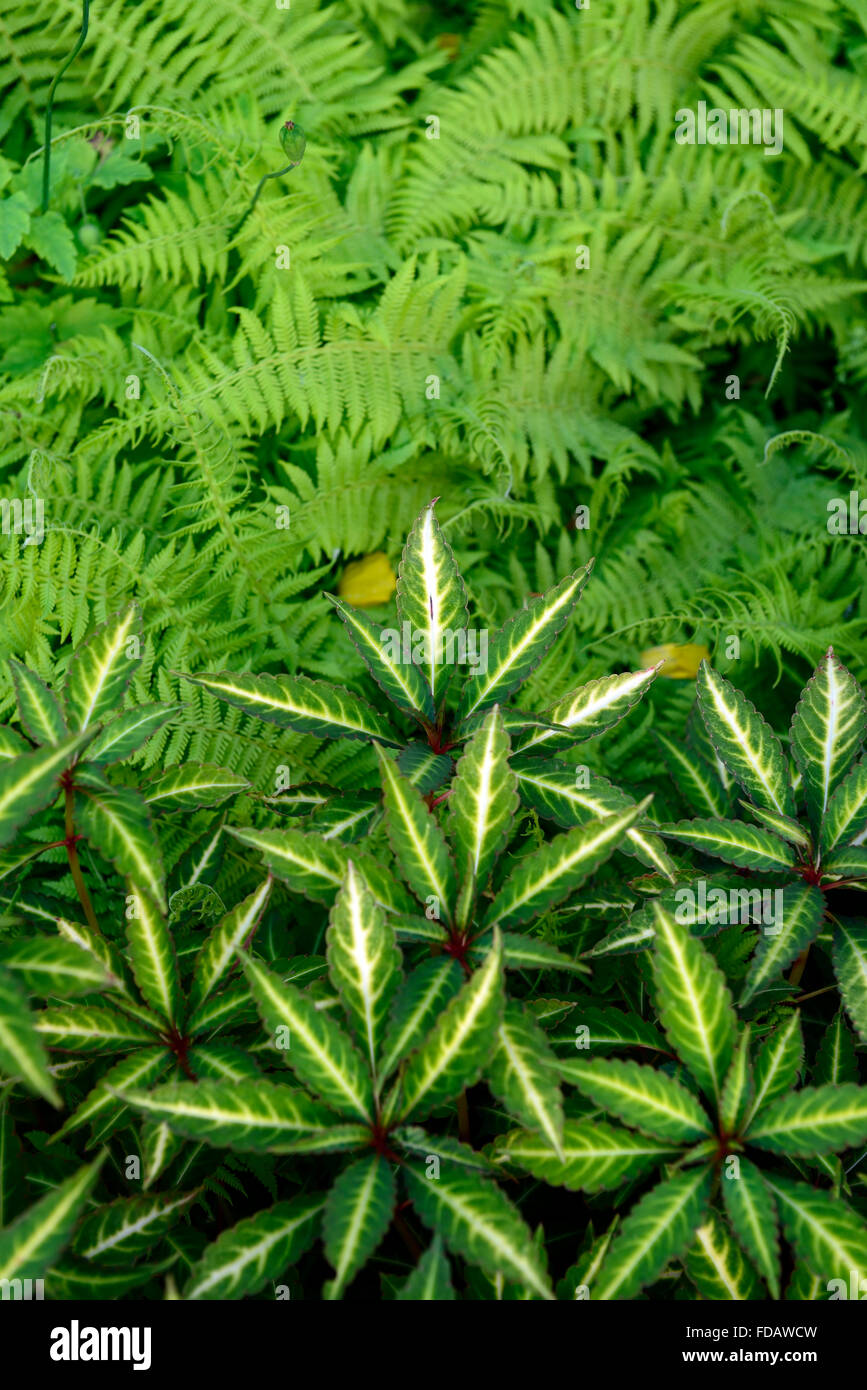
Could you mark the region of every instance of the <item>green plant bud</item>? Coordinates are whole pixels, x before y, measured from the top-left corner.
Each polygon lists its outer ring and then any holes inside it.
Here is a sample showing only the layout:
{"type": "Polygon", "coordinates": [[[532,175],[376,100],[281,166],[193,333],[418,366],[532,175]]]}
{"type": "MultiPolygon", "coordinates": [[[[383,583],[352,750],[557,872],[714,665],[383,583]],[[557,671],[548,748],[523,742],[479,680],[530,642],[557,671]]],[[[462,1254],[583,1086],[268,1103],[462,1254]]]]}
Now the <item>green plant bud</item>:
{"type": "Polygon", "coordinates": [[[103,240],[104,232],[97,218],[87,216],[83,218],[78,227],[76,233],[79,243],[84,250],[89,250],[97,246],[103,240]]]}
{"type": "Polygon", "coordinates": [[[306,147],[306,136],[300,126],[292,120],[287,120],[280,132],[280,142],[283,150],[289,160],[296,165],[300,163],[306,147]]]}

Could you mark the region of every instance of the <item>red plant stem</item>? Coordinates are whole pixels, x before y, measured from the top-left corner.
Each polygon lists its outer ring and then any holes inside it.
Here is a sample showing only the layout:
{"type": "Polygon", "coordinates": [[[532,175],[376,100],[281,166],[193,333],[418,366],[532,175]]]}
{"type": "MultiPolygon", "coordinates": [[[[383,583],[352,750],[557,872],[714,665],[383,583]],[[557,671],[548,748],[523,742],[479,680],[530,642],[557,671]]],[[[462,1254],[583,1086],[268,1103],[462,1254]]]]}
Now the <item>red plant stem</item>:
{"type": "Polygon", "coordinates": [[[186,1050],[182,1049],[175,1054],[182,1070],[190,1081],[197,1082],[197,1078],[190,1065],[186,1054],[186,1050]]]}
{"type": "Polygon", "coordinates": [[[74,833],[74,794],[72,784],[68,779],[63,782],[65,795],[65,822],[66,838],[64,842],[70,869],[80,902],[89,925],[98,935],[102,935],[83,876],[77,849],[77,838],[74,833]]]}
{"type": "Polygon", "coordinates": [[[800,1007],[804,1002],[832,991],[836,989],[836,985],[830,985],[801,996],[794,1000],[789,1001],[785,1000],[780,1002],[785,1003],[789,1003],[796,1007],[800,1007]]]}
{"type": "Polygon", "coordinates": [[[808,944],[804,951],[798,957],[788,979],[788,983],[794,985],[798,984],[805,970],[810,951],[810,945],[808,944]]]}
{"type": "Polygon", "coordinates": [[[176,1027],[172,1025],[168,1033],[163,1036],[170,1050],[176,1058],[185,1075],[193,1082],[197,1082],[197,1078],[190,1065],[187,1053],[189,1042],[188,1037],[182,1036],[176,1027]]]}

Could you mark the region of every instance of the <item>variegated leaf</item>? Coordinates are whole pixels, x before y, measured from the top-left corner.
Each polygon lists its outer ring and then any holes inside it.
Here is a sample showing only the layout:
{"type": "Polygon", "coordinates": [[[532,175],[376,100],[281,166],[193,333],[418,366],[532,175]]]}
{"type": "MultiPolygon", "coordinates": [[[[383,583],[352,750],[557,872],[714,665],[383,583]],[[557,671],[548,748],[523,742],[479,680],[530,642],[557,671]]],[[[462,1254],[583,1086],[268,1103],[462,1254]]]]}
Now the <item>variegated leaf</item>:
{"type": "Polygon", "coordinates": [[[225,769],[207,764],[187,763],[170,768],[143,788],[144,801],[155,811],[195,810],[201,807],[215,807],[228,798],[248,790],[250,784],[247,779],[225,769]]]}
{"type": "Polygon", "coordinates": [[[512,927],[534,918],[544,909],[561,901],[573,891],[612,854],[631,825],[641,817],[650,802],[648,798],[627,811],[572,829],[525,857],[500,890],[488,912],[484,923],[512,927]]]}
{"type": "Polygon", "coordinates": [[[725,817],[729,808],[729,793],[720,780],[716,767],[697,751],[677,743],[655,730],[654,735],[662,750],[665,763],[673,782],[683,798],[697,814],[714,818],[725,817]]]}
{"type": "Polygon", "coordinates": [[[48,936],[19,938],[13,944],[0,947],[0,966],[12,973],[13,977],[30,993],[43,997],[51,995],[70,997],[102,990],[119,983],[102,962],[70,942],[48,936]]]}
{"type": "Polygon", "coordinates": [[[517,1210],[494,1183],[473,1172],[455,1167],[443,1170],[436,1181],[429,1181],[423,1168],[407,1162],[402,1170],[409,1195],[420,1218],[429,1228],[441,1235],[447,1247],[493,1276],[499,1274],[527,1288],[538,1297],[552,1302],[553,1297],[548,1276],[530,1230],[517,1210]]]}
{"type": "MultiPolygon", "coordinates": [[[[292,889],[318,902],[330,905],[337,891],[345,880],[350,856],[350,849],[336,840],[327,840],[324,836],[292,829],[263,831],[227,827],[228,832],[241,842],[261,852],[267,868],[292,889]]],[[[382,865],[371,855],[352,849],[351,859],[377,902],[390,912],[410,914],[417,910],[416,902],[406,889],[397,881],[391,868],[382,865]]]]}
{"type": "Polygon", "coordinates": [[[723,1086],[719,1109],[719,1124],[723,1134],[739,1134],[750,1110],[755,1092],[754,1080],[750,1056],[750,1025],[746,1024],[742,1029],[736,1044],[733,1058],[723,1086]]]}
{"type": "Polygon", "coordinates": [[[678,1081],[659,1070],[636,1062],[617,1059],[571,1060],[568,1079],[605,1114],[613,1116],[657,1139],[679,1143],[695,1142],[713,1133],[708,1117],[696,1099],[678,1081]]]}
{"type": "Polygon", "coordinates": [[[508,1005],[497,1035],[497,1045],[487,1069],[486,1080],[491,1091],[522,1124],[542,1134],[558,1157],[562,1158],[563,1104],[557,1076],[556,1063],[544,1033],[518,1004],[508,1005]]]}
{"type": "MultiPolygon", "coordinates": [[[[132,1022],[141,1026],[147,1033],[149,1041],[153,1041],[153,1033],[164,1037],[165,1029],[165,1024],[157,1013],[118,992],[110,1001],[126,1023],[132,1022]]],[[[80,1015],[85,1008],[92,1013],[89,1003],[83,1003],[75,1012],[80,1015]]],[[[112,1012],[115,1010],[103,1009],[97,1011],[103,1014],[112,1012]]]]}
{"type": "Polygon", "coordinates": [[[744,1251],[751,1258],[766,1281],[773,1298],[779,1298],[780,1276],[779,1222],[775,1200],[760,1171],[749,1159],[741,1154],[737,1169],[730,1173],[724,1167],[721,1180],[722,1195],[727,1214],[733,1230],[744,1251]]]}
{"type": "Polygon", "coordinates": [[[228,1027],[255,1021],[257,1012],[245,980],[231,980],[218,991],[210,995],[192,1011],[185,1025],[185,1030],[191,1038],[200,1038],[206,1035],[212,1036],[228,1027]]]}
{"type": "MultiPolygon", "coordinates": [[[[703,762],[711,766],[725,794],[731,802],[736,792],[736,782],[715,748],[707,728],[698,699],[696,699],[687,717],[686,726],[686,747],[703,762]]],[[[790,761],[790,782],[794,769],[790,761]]],[[[793,792],[796,787],[792,781],[793,792]]]]}
{"type": "Polygon", "coordinates": [[[620,1216],[616,1214],[606,1230],[599,1237],[595,1236],[592,1223],[588,1224],[577,1261],[571,1265],[557,1285],[558,1298],[564,1301],[578,1301],[589,1297],[589,1289],[596,1277],[619,1224],[620,1216]]]}
{"type": "Polygon", "coordinates": [[[455,1291],[452,1284],[448,1260],[443,1251],[440,1236],[434,1236],[431,1244],[419,1259],[418,1264],[396,1294],[396,1301],[454,1301],[455,1291]]]}
{"type": "Polygon", "coordinates": [[[33,751],[30,743],[25,740],[18,731],[4,724],[0,729],[0,763],[33,751]]]}
{"type": "Polygon", "coordinates": [[[811,840],[809,835],[796,820],[764,807],[759,806],[739,798],[739,803],[752,817],[779,837],[791,844],[810,850],[811,840]]]}
{"type": "Polygon", "coordinates": [[[49,907],[44,905],[29,894],[25,895],[16,890],[14,894],[0,892],[0,904],[4,910],[15,915],[16,919],[26,918],[53,923],[56,919],[56,908],[49,907]]]}
{"type": "Polygon", "coordinates": [[[458,764],[448,803],[451,838],[454,844],[462,887],[461,901],[468,907],[461,914],[461,926],[467,926],[471,898],[485,892],[494,863],[507,842],[518,804],[517,779],[509,766],[510,740],[504,729],[499,707],[495,706],[487,715],[482,726],[470,739],[458,764]]]}
{"type": "Polygon", "coordinates": [[[658,827],[662,836],[674,839],[695,849],[741,868],[747,868],[760,872],[778,872],[792,869],[796,863],[792,847],[772,833],[743,821],[692,819],[658,827]]]}
{"type": "MultiPolygon", "coordinates": [[[[376,682],[393,704],[406,712],[432,722],[435,717],[435,708],[431,690],[420,665],[416,665],[412,658],[412,635],[408,628],[405,632],[385,629],[376,624],[362,612],[349,606],[333,595],[326,593],[326,597],[337,610],[353,642],[376,682]]],[[[430,675],[430,666],[425,662],[425,669],[430,675]]]]}
{"type": "Polygon", "coordinates": [[[831,1278],[842,1279],[848,1291],[851,1270],[867,1270],[867,1223],[836,1195],[774,1173],[764,1178],[776,1199],[784,1231],[797,1256],[826,1286],[831,1278]]]}
{"type": "Polygon", "coordinates": [[[8,1077],[19,1078],[30,1091],[45,1098],[56,1108],[61,1108],[62,1101],[49,1072],[49,1060],[26,999],[11,975],[5,969],[0,969],[0,1070],[8,1077]]]}
{"type": "Polygon", "coordinates": [[[580,1054],[585,1051],[595,1055],[618,1049],[640,1048],[652,1051],[667,1051],[667,1042],[655,1026],[639,1016],[614,1007],[590,1005],[581,1000],[569,1005],[569,1013],[562,1021],[556,1020],[548,1039],[557,1054],[557,1064],[565,1078],[570,1080],[569,1061],[578,1054],[577,1060],[583,1064],[580,1054]]]}
{"type": "Polygon", "coordinates": [[[154,831],[148,808],[139,794],[128,788],[117,788],[110,791],[89,790],[81,800],[78,813],[81,830],[99,853],[115,865],[120,874],[136,881],[165,912],[166,906],[163,870],[159,842],[154,831]]]}
{"type": "Polygon", "coordinates": [[[334,986],[340,996],[357,1040],[367,1058],[375,1086],[378,1078],[378,1063],[387,1027],[388,1010],[401,979],[401,954],[395,943],[394,932],[350,861],[345,885],[338,894],[330,916],[330,925],[327,931],[329,973],[334,986]]]}
{"type": "Polygon", "coordinates": [[[264,801],[292,814],[308,814],[327,805],[334,795],[333,790],[326,785],[312,783],[298,785],[272,796],[263,797],[264,801]]]}
{"type": "Polygon", "coordinates": [[[126,758],[143,746],[147,740],[173,717],[179,706],[152,704],[138,706],[114,718],[97,734],[88,750],[88,762],[106,765],[126,758]]]}
{"type": "Polygon", "coordinates": [[[121,1198],[90,1213],[77,1233],[72,1248],[81,1259],[92,1260],[107,1256],[119,1260],[134,1259],[157,1243],[173,1226],[178,1216],[195,1198],[195,1192],[187,1193],[159,1193],[121,1198]]]}
{"type": "Polygon", "coordinates": [[[648,898],[643,907],[635,907],[622,931],[637,931],[654,924],[654,907],[657,903],[666,911],[674,913],[680,923],[687,927],[692,935],[702,939],[714,936],[731,924],[758,925],[764,921],[772,921],[778,899],[773,895],[778,891],[750,880],[733,871],[720,871],[670,887],[666,886],[657,894],[648,898]]]}
{"type": "Polygon", "coordinates": [[[463,978],[460,967],[454,958],[439,956],[422,962],[410,973],[394,997],[388,1029],[383,1046],[380,1075],[386,1078],[416,1044],[418,1039],[426,1035],[444,1008],[459,992],[463,978]]]}
{"type": "Polygon", "coordinates": [[[596,736],[617,724],[642,698],[656,677],[658,667],[608,676],[589,682],[560,700],[545,712],[545,718],[557,728],[531,730],[516,745],[517,753],[538,752],[542,747],[547,752],[568,747],[596,736]]]}
{"type": "MultiPolygon", "coordinates": [[[[555,970],[577,975],[589,973],[589,967],[581,961],[568,955],[543,940],[509,930],[503,935],[503,961],[506,969],[525,970],[555,970]]],[[[466,954],[466,959],[472,964],[477,964],[485,959],[491,948],[490,937],[487,933],[476,938],[466,954]]]]}
{"type": "Polygon", "coordinates": [[[660,1276],[668,1262],[684,1253],[706,1218],[711,1185],[711,1173],[697,1168],[661,1183],[642,1198],[625,1219],[605,1258],[596,1283],[591,1290],[591,1297],[599,1300],[630,1299],[660,1276]]]}
{"type": "Polygon", "coordinates": [[[448,938],[445,926],[434,917],[413,917],[402,915],[393,915],[392,920],[397,941],[404,943],[417,943],[422,942],[442,946],[448,938]]]}
{"type": "Polygon", "coordinates": [[[9,663],[18,709],[19,721],[26,734],[38,745],[55,745],[70,737],[59,701],[46,684],[25,666],[11,658],[9,663]]]}
{"type": "Polygon", "coordinates": [[[867,1087],[848,1084],[807,1087],[779,1098],[759,1112],[747,1131],[748,1142],[778,1154],[807,1157],[838,1152],[867,1141],[867,1087]]]}
{"type": "Polygon", "coordinates": [[[228,1080],[238,1082],[261,1079],[261,1072],[257,1062],[250,1052],[228,1043],[207,1043],[198,1042],[188,1051],[188,1058],[191,1068],[198,1079],[228,1080]]]}
{"type": "Polygon", "coordinates": [[[653,942],[655,935],[655,929],[652,918],[652,911],[649,906],[633,913],[628,921],[610,931],[585,953],[588,960],[600,957],[632,954],[647,949],[653,942]]]}
{"type": "Polygon", "coordinates": [[[787,886],[781,893],[780,905],[773,915],[773,921],[763,923],[760,929],[759,942],[740,999],[740,1005],[744,1005],[778,976],[810,944],[820,929],[825,909],[823,894],[815,886],[799,883],[787,886]]]}
{"type": "Polygon", "coordinates": [[[112,1301],[121,1299],[152,1280],[169,1271],[179,1257],[173,1251],[166,1259],[148,1261],[124,1269],[108,1265],[104,1267],[65,1257],[51,1268],[50,1274],[51,1286],[58,1300],[71,1301],[112,1301]]]}
{"type": "Polygon", "coordinates": [[[867,1043],[867,923],[850,919],[843,919],[838,921],[834,934],[833,951],[834,968],[844,1005],[862,1041],[867,1043]]]}
{"type": "Polygon", "coordinates": [[[88,926],[58,918],[56,924],[59,936],[65,941],[70,943],[100,966],[105,974],[112,977],[112,986],[125,996],[130,996],[134,993],[128,968],[119,948],[88,926]]]}
{"type": "Polygon", "coordinates": [[[249,945],[270,897],[273,880],[268,876],[251,895],[247,897],[220,920],[211,932],[197,955],[189,992],[189,1006],[191,1011],[196,1010],[212,992],[217,985],[237,963],[236,950],[249,945]]]}
{"type": "Polygon", "coordinates": [[[133,973],[142,997],[155,1012],[170,1025],[177,1023],[181,999],[180,980],[176,955],[165,917],[147,893],[131,882],[128,886],[126,917],[126,931],[133,973]]]}
{"type": "MultiPolygon", "coordinates": [[[[238,1082],[203,1079],[197,1082],[179,1081],[164,1083],[147,1092],[126,1087],[115,1094],[131,1108],[168,1125],[173,1132],[200,1142],[245,1152],[289,1153],[317,1148],[317,1139],[338,1126],[332,1113],[298,1088],[265,1080],[238,1082]]],[[[353,1126],[355,1146],[364,1141],[361,1126],[353,1126]]]]}
{"type": "Polygon", "coordinates": [[[447,1135],[435,1135],[418,1124],[398,1125],[390,1131],[389,1137],[394,1141],[396,1148],[410,1154],[423,1156],[426,1160],[433,1156],[439,1157],[442,1162],[455,1163],[478,1171],[490,1173],[493,1167],[485,1153],[478,1152],[460,1141],[447,1135]]]}
{"type": "Polygon", "coordinates": [[[135,1090],[157,1080],[172,1064],[173,1058],[164,1046],[139,1047],[106,1071],[81,1102],[54,1137],[58,1139],[90,1123],[95,1133],[110,1120],[118,1120],[127,1108],[117,1098],[117,1093],[126,1089],[135,1090]]]}
{"type": "Polygon", "coordinates": [[[345,844],[356,843],[370,833],[381,818],[380,798],[376,792],[356,792],[330,798],[326,804],[315,809],[305,821],[305,826],[322,836],[325,841],[336,839],[345,844]]]}
{"type": "MultiPolygon", "coordinates": [[[[504,729],[511,741],[531,730],[546,729],[556,732],[556,727],[541,715],[535,714],[508,706],[498,706],[504,729]]],[[[478,732],[485,722],[488,710],[487,706],[462,720],[460,726],[452,731],[452,738],[455,746],[459,746],[478,732]]]]}
{"type": "Polygon", "coordinates": [[[797,1264],[786,1288],[784,1297],[788,1301],[830,1301],[833,1295],[829,1290],[829,1282],[821,1277],[814,1274],[804,1264],[797,1264]]]}
{"type": "Polygon", "coordinates": [[[493,948],[485,962],[470,978],[442,1012],[435,1026],[408,1060],[402,1079],[400,1118],[422,1117],[478,1080],[495,1047],[504,1008],[502,952],[502,939],[496,931],[493,948]]]}
{"type": "Polygon", "coordinates": [[[614,1188],[626,1181],[639,1178],[652,1168],[674,1158],[678,1152],[678,1145],[612,1125],[603,1120],[566,1118],[562,1142],[562,1159],[553,1153],[550,1145],[540,1135],[524,1130],[512,1131],[495,1141],[495,1156],[498,1163],[519,1167],[540,1180],[572,1191],[599,1192],[614,1188]]]}
{"type": "Polygon", "coordinates": [[[830,648],[802,692],[792,720],[791,739],[794,757],[802,776],[808,811],[814,830],[818,831],[823,825],[832,794],[847,775],[862,745],[867,729],[867,702],[859,684],[830,648]]]}
{"type": "Polygon", "coordinates": [[[141,660],[142,616],[138,604],[132,603],[108,619],[75,651],[67,671],[63,687],[63,697],[70,726],[82,731],[102,722],[120,703],[133,674],[137,662],[141,660]]]}
{"type": "Polygon", "coordinates": [[[862,758],[839,784],[832,795],[822,824],[821,841],[822,855],[827,855],[836,848],[851,844],[860,838],[867,829],[867,758],[862,758]]]}
{"type": "Polygon", "coordinates": [[[719,1218],[714,1212],[710,1212],[705,1223],[696,1230],[694,1242],[687,1252],[684,1261],[686,1271],[702,1298],[714,1300],[733,1300],[742,1301],[762,1298],[763,1291],[758,1278],[719,1218]]]}
{"type": "Polygon", "coordinates": [[[485,671],[470,672],[463,687],[456,716],[458,721],[495,703],[500,703],[528,678],[567,623],[578,601],[592,569],[592,563],[564,579],[540,598],[532,600],[509,620],[490,642],[485,671]]]}
{"type": "MultiPolygon", "coordinates": [[[[591,784],[585,787],[578,784],[575,767],[555,761],[534,760],[516,769],[521,795],[541,816],[567,828],[588,823],[590,819],[603,819],[608,815],[625,812],[636,805],[635,800],[600,775],[594,775],[591,784]]],[[[674,866],[661,840],[646,827],[631,826],[627,831],[620,852],[634,855],[647,866],[660,872],[673,882],[675,875],[674,866]]]]}
{"type": "Polygon", "coordinates": [[[670,1042],[707,1095],[719,1104],[724,1080],[732,1059],[737,1027],[730,994],[723,974],[713,957],[689,931],[657,903],[655,907],[656,921],[653,960],[653,969],[660,1019],[670,1042]]]}
{"type": "Polygon", "coordinates": [[[277,676],[224,672],[212,675],[185,675],[185,679],[200,686],[214,696],[248,714],[281,727],[317,736],[380,741],[393,746],[400,746],[401,740],[382,716],[368,704],[350,692],[303,676],[277,676]]]}
{"type": "Polygon", "coordinates": [[[381,1242],[390,1224],[396,1202],[396,1185],[389,1163],[377,1153],[358,1159],[341,1173],[328,1194],[323,1217],[323,1236],[326,1255],[335,1271],[335,1277],[325,1285],[323,1292],[326,1300],[340,1299],[345,1288],[381,1242]]]}
{"type": "Polygon", "coordinates": [[[424,795],[441,787],[451,779],[453,768],[452,757],[448,754],[437,754],[425,743],[409,742],[397,758],[398,767],[410,783],[424,795]]]}
{"type": "Polygon", "coordinates": [[[348,1114],[372,1123],[374,1108],[372,1080],[362,1058],[349,1038],[334,1020],[316,1009],[314,1002],[293,985],[285,983],[257,960],[243,958],[244,970],[264,1025],[280,1048],[280,1056],[306,1086],[341,1114],[348,1114]]]}
{"type": "Polygon", "coordinates": [[[92,739],[92,732],[74,735],[55,746],[46,747],[0,763],[0,846],[7,844],[14,838],[18,831],[31,817],[51,804],[59,796],[59,776],[74,763],[78,752],[92,739]]]}
{"type": "Polygon", "coordinates": [[[838,1085],[850,1082],[855,1082],[860,1078],[855,1038],[846,1021],[844,1013],[841,1007],[823,1033],[810,1079],[817,1085],[828,1084],[838,1085]]]}
{"type": "Polygon", "coordinates": [[[237,1300],[257,1294],[270,1281],[275,1281],[304,1254],[316,1238],[325,1204],[324,1198],[314,1195],[301,1194],[241,1221],[220,1234],[204,1251],[192,1268],[189,1278],[183,1289],[183,1298],[187,1301],[216,1300],[237,1300]]]}
{"type": "Polygon", "coordinates": [[[147,1028],[110,1008],[79,1005],[48,1007],[36,1016],[36,1030],[48,1046],[74,1052],[101,1052],[128,1051],[131,1046],[150,1045],[154,1043],[159,1021],[154,1015],[153,1028],[147,1028]]]}
{"type": "Polygon", "coordinates": [[[794,815],[794,803],[788,780],[786,761],[779,740],[753,704],[727,680],[703,661],[699,670],[696,688],[699,706],[714,749],[731,774],[752,801],[790,817],[794,815]]]}
{"type": "Polygon", "coordinates": [[[785,1094],[795,1086],[803,1062],[804,1046],[799,1014],[794,1008],[787,1019],[771,1033],[758,1052],[754,1064],[755,1093],[749,1112],[751,1116],[759,1113],[777,1097],[785,1094]]]}
{"type": "Polygon", "coordinates": [[[851,881],[852,885],[863,890],[867,889],[867,846],[858,845],[839,848],[828,857],[822,866],[822,882],[831,886],[839,886],[841,880],[851,881]]]}
{"type": "Polygon", "coordinates": [[[380,752],[380,771],[383,784],[386,826],[392,848],[404,878],[415,895],[424,903],[432,897],[436,899],[439,917],[448,922],[453,920],[456,896],[456,878],[455,867],[441,828],[419,793],[401,774],[392,758],[380,752]]]}
{"type": "Polygon", "coordinates": [[[446,660],[449,638],[453,644],[467,627],[467,594],[453,554],[434,515],[435,499],[422,510],[407,538],[398,572],[396,597],[398,618],[409,625],[412,636],[420,633],[422,644],[421,668],[435,710],[441,705],[453,668],[446,660]]]}
{"type": "Polygon", "coordinates": [[[142,1187],[146,1192],[166,1169],[183,1146],[183,1139],[173,1133],[166,1123],[145,1120],[141,1127],[142,1187]]]}
{"type": "Polygon", "coordinates": [[[24,1212],[0,1233],[0,1280],[43,1278],[69,1241],[97,1178],[104,1156],[102,1155],[93,1162],[80,1168],[24,1212]]]}

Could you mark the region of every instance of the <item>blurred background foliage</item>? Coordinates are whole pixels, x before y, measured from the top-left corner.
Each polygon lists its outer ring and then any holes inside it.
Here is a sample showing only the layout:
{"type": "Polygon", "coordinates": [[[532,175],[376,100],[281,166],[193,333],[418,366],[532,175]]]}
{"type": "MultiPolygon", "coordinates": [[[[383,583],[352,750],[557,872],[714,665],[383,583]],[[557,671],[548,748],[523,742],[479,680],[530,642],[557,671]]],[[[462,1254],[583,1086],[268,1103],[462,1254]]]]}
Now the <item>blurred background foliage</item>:
{"type": "MultiPolygon", "coordinates": [[[[862,681],[867,675],[864,537],[829,535],[827,501],[867,487],[863,421],[867,331],[863,175],[867,154],[867,2],[858,0],[683,0],[679,3],[525,0],[431,5],[410,0],[244,0],[93,1],[87,41],[57,88],[48,219],[38,213],[47,87],[81,27],[79,0],[8,0],[0,24],[0,352],[0,494],[44,502],[45,537],[0,536],[0,657],[16,656],[55,681],[88,628],[133,596],[143,605],[148,648],[133,698],[183,699],[181,715],[146,747],[145,764],[191,758],[235,768],[267,793],[279,761],[294,777],[363,783],[367,755],[268,730],[184,686],[176,672],[221,668],[308,672],[365,688],[366,678],[322,592],[336,589],[347,564],[381,552],[393,572],[413,516],[432,496],[476,601],[475,624],[496,626],[523,601],[595,554],[596,566],[573,627],[533,678],[529,709],[592,677],[640,664],[642,650],[662,644],[705,643],[717,665],[780,726],[804,680],[830,642],[862,681]],[[784,151],[676,144],[675,111],[698,104],[783,109],[784,151]],[[291,117],[308,133],[304,161],[288,177],[270,180],[240,233],[231,235],[262,175],[282,167],[279,127],[291,117]]],[[[650,784],[663,767],[649,727],[681,737],[694,690],[692,679],[660,679],[641,709],[605,747],[605,770],[626,786],[650,784]]],[[[14,708],[5,662],[0,669],[0,719],[14,708]]],[[[394,604],[372,589],[372,616],[387,623],[394,604]]]]}

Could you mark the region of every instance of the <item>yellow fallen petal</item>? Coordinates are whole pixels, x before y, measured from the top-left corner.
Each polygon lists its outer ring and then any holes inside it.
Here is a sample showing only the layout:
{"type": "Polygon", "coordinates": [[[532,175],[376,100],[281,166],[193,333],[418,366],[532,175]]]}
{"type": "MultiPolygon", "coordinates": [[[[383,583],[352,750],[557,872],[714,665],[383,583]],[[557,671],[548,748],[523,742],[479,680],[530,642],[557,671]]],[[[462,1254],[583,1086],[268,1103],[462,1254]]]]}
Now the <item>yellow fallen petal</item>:
{"type": "Polygon", "coordinates": [[[703,659],[710,659],[710,650],[702,644],[677,644],[669,643],[643,651],[640,657],[642,666],[653,666],[662,661],[659,675],[675,679],[696,679],[700,664],[703,659]]]}
{"type": "Polygon", "coordinates": [[[396,577],[385,552],[378,551],[346,565],[338,586],[338,595],[355,607],[373,607],[381,605],[388,601],[396,587],[396,577]]]}

